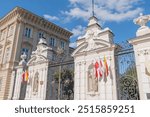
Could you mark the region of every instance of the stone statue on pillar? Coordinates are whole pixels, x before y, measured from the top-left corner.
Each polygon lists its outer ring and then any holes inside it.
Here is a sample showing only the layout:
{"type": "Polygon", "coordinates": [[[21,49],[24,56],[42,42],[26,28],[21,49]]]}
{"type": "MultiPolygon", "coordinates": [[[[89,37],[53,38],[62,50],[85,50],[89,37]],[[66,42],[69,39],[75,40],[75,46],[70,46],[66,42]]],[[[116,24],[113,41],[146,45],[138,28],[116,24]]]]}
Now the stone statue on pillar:
{"type": "Polygon", "coordinates": [[[137,36],[145,35],[146,34],[150,33],[150,30],[148,26],[147,25],[147,24],[150,20],[150,15],[144,15],[141,13],[140,12],[140,16],[132,21],[134,22],[134,23],[140,26],[141,27],[137,30],[136,35],[137,36]]]}
{"type": "Polygon", "coordinates": [[[136,18],[134,21],[134,23],[140,25],[142,27],[146,27],[147,22],[150,20],[150,16],[149,15],[145,15],[145,16],[141,13],[140,12],[140,17],[136,18]]]}
{"type": "Polygon", "coordinates": [[[91,92],[97,92],[98,90],[98,81],[96,77],[95,79],[94,68],[93,64],[91,64],[88,69],[88,91],[91,92]]]}
{"type": "Polygon", "coordinates": [[[21,55],[21,59],[23,59],[19,62],[19,66],[20,65],[24,67],[26,66],[27,62],[26,63],[27,56],[25,52],[21,55]]]}
{"type": "Polygon", "coordinates": [[[38,89],[39,79],[39,73],[37,71],[34,77],[33,90],[33,91],[35,95],[37,91],[38,93],[38,89]]]}
{"type": "Polygon", "coordinates": [[[145,72],[149,77],[150,75],[150,59],[148,60],[146,60],[145,65],[145,72]]]}

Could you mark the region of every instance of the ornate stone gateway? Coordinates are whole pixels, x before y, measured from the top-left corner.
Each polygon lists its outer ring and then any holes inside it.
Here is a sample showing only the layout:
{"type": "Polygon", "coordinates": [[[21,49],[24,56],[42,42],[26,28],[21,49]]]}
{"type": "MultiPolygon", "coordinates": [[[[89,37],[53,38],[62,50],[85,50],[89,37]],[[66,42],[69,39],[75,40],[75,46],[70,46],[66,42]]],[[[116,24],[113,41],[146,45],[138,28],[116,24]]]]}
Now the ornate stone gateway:
{"type": "Polygon", "coordinates": [[[116,81],[115,60],[114,56],[115,50],[115,45],[113,42],[113,33],[108,27],[104,28],[103,28],[99,25],[98,20],[95,16],[92,16],[89,20],[88,26],[87,26],[85,34],[79,38],[78,37],[77,43],[77,47],[75,51],[74,51],[72,55],[74,58],[74,64],[75,68],[74,73],[74,99],[77,100],[117,100],[116,81]]]}
{"type": "Polygon", "coordinates": [[[123,43],[122,45],[118,45],[118,47],[117,47],[115,56],[116,58],[116,71],[117,83],[118,99],[123,100],[139,100],[139,93],[137,77],[136,67],[135,62],[134,53],[133,49],[131,45],[128,44],[130,43],[123,43]]]}

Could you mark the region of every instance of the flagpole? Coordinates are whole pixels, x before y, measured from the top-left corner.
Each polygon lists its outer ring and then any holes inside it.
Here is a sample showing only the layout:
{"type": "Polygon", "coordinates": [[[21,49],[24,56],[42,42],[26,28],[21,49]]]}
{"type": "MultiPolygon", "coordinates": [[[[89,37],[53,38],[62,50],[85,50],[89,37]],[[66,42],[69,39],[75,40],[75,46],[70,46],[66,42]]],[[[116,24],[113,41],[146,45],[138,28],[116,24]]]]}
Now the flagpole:
{"type": "Polygon", "coordinates": [[[85,98],[84,98],[86,101],[86,91],[87,87],[86,82],[87,77],[86,76],[87,72],[86,71],[86,62],[84,58],[84,82],[85,88],[84,86],[85,90],[84,89],[85,93],[85,98]]]}
{"type": "Polygon", "coordinates": [[[80,85],[81,79],[81,63],[79,63],[79,101],[81,98],[81,88],[80,90],[81,87],[81,83],[80,85]]]}
{"type": "Polygon", "coordinates": [[[113,84],[113,75],[112,77],[113,73],[112,75],[112,69],[110,67],[112,66],[111,63],[112,62],[111,59],[112,61],[111,55],[109,59],[110,63],[109,68],[110,77],[109,77],[111,81],[111,85],[112,95],[112,100],[113,98],[114,91],[113,84]]]}
{"type": "MultiPolygon", "coordinates": [[[[107,96],[106,91],[106,68],[104,66],[104,76],[105,88],[105,101],[107,96]]],[[[104,57],[104,59],[105,59],[105,58],[104,57]]],[[[103,61],[104,61],[104,60],[103,59],[103,61]]]]}
{"type": "MultiPolygon", "coordinates": [[[[107,97],[106,90],[106,82],[104,78],[105,86],[105,101],[107,97]]],[[[105,77],[106,77],[106,76],[105,75],[105,77]]]]}
{"type": "Polygon", "coordinates": [[[94,12],[94,0],[92,0],[92,15],[93,17],[95,13],[94,12]]]}
{"type": "MultiPolygon", "coordinates": [[[[99,85],[98,89],[100,90],[98,90],[100,94],[101,84],[100,76],[98,80],[100,82],[98,83],[99,85]]],[[[101,93],[99,97],[101,100],[101,93]]],[[[100,59],[99,57],[99,61],[100,63],[100,59]]],[[[102,78],[102,77],[101,76],[101,78],[102,78]]]]}

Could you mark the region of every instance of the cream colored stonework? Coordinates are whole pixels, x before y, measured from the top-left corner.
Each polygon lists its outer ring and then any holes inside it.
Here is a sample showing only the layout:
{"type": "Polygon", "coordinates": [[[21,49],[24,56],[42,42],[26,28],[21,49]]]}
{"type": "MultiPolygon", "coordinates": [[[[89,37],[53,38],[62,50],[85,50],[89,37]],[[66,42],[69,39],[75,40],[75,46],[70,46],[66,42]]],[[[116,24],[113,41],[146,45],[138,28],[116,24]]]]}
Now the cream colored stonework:
{"type": "Polygon", "coordinates": [[[75,68],[74,75],[75,73],[74,83],[75,81],[74,88],[74,99],[77,100],[102,100],[117,99],[116,84],[115,67],[114,52],[115,46],[113,43],[113,34],[109,28],[102,29],[100,25],[99,26],[98,21],[96,17],[91,17],[89,21],[88,27],[87,27],[85,35],[81,37],[77,40],[77,49],[73,52],[72,56],[74,57],[75,68]],[[104,56],[106,56],[107,61],[109,68],[109,74],[107,78],[103,76],[102,78],[96,79],[95,78],[95,72],[93,71],[88,71],[94,69],[88,67],[92,66],[96,61],[104,60],[104,56]]]}
{"type": "Polygon", "coordinates": [[[150,17],[148,16],[150,15],[143,16],[143,15],[138,18],[134,20],[137,21],[145,22],[144,23],[144,28],[143,25],[139,25],[141,26],[137,31],[137,37],[133,39],[129,40],[129,42],[133,45],[134,49],[136,62],[136,66],[138,78],[139,89],[140,97],[141,100],[147,100],[148,98],[147,99],[147,94],[150,93],[150,64],[149,66],[150,60],[150,30],[148,26],[146,26],[146,23],[150,20],[146,18],[150,17]],[[141,31],[141,30],[145,30],[143,34],[141,31]],[[140,28],[140,32],[139,30],[140,28]]]}
{"type": "MultiPolygon", "coordinates": [[[[69,39],[72,34],[68,31],[48,21],[43,18],[36,15],[22,8],[18,7],[16,7],[0,20],[0,79],[2,79],[2,84],[0,92],[0,99],[10,99],[13,92],[11,88],[13,87],[12,84],[14,83],[14,79],[12,79],[12,71],[16,70],[15,66],[18,66],[22,52],[23,47],[24,48],[28,49],[28,55],[27,60],[31,59],[30,58],[31,53],[36,49],[36,46],[39,41],[39,40],[38,36],[39,32],[44,32],[44,36],[49,45],[49,39],[53,37],[54,38],[56,39],[56,43],[55,47],[52,47],[54,51],[59,45],[60,47],[60,43],[62,40],[65,44],[65,52],[69,60],[69,39]],[[25,36],[25,34],[26,28],[30,28],[31,32],[30,37],[25,36]]],[[[20,76],[17,77],[21,77],[19,74],[21,73],[13,73],[20,76]]]]}

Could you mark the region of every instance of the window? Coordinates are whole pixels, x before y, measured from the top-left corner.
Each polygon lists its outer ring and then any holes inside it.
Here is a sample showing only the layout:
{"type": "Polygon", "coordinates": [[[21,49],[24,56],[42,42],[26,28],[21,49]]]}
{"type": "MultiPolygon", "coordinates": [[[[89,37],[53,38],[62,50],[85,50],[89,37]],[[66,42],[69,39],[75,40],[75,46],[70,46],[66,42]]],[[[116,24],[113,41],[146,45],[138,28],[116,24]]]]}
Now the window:
{"type": "Polygon", "coordinates": [[[2,88],[2,78],[0,78],[0,92],[2,88]]]}
{"type": "Polygon", "coordinates": [[[61,41],[61,48],[64,49],[65,49],[65,42],[63,41],[61,41]]]}
{"type": "Polygon", "coordinates": [[[14,25],[10,25],[8,33],[8,36],[12,36],[13,34],[14,29],[14,25]]]}
{"type": "Polygon", "coordinates": [[[29,54],[29,49],[27,48],[22,48],[22,50],[21,54],[25,53],[27,56],[28,59],[30,52],[29,54]]]}
{"type": "Polygon", "coordinates": [[[54,38],[50,38],[50,43],[49,41],[50,45],[51,46],[55,47],[56,45],[56,39],[54,38]]]}
{"type": "Polygon", "coordinates": [[[56,59],[56,54],[53,53],[52,57],[52,61],[55,61],[56,59]]]}
{"type": "Polygon", "coordinates": [[[4,63],[7,63],[9,60],[10,51],[10,47],[7,47],[5,53],[4,63]]]}
{"type": "Polygon", "coordinates": [[[39,40],[40,38],[44,38],[44,32],[39,32],[38,36],[39,40]]]}
{"type": "Polygon", "coordinates": [[[25,30],[25,37],[30,38],[31,38],[31,32],[32,34],[31,28],[26,27],[25,30]]]}

